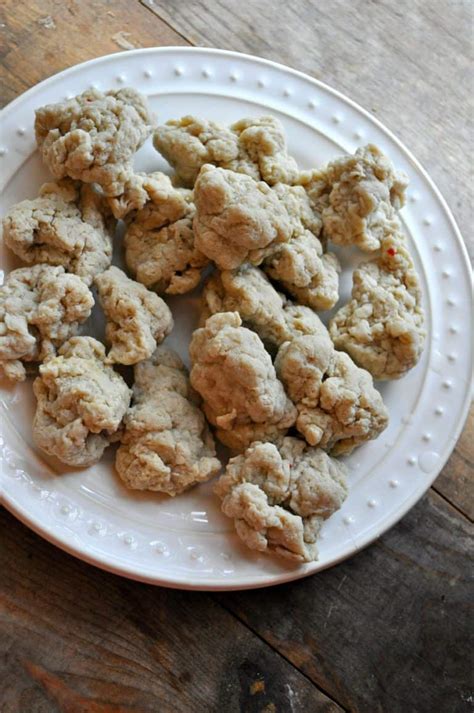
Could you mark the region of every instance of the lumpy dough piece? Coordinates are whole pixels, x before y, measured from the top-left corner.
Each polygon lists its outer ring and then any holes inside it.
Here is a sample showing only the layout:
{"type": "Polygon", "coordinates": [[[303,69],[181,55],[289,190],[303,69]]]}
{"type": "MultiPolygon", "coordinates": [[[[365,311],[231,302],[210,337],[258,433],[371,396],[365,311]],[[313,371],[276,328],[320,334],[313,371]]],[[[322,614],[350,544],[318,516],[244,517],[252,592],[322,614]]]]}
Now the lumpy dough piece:
{"type": "Polygon", "coordinates": [[[86,467],[99,461],[105,449],[118,429],[129,405],[131,392],[122,377],[106,364],[105,349],[101,343],[90,337],[73,337],[61,346],[58,356],[48,359],[40,368],[40,376],[34,381],[33,388],[38,403],[33,423],[33,438],[39,448],[70,466],[86,467]]]}
{"type": "Polygon", "coordinates": [[[199,284],[203,270],[209,263],[208,258],[196,248],[193,228],[194,206],[191,192],[184,189],[172,189],[185,200],[179,209],[167,216],[156,202],[149,201],[142,210],[138,211],[127,229],[125,237],[125,258],[127,266],[139,282],[159,293],[176,294],[183,294],[193,289],[199,284]]]}
{"type": "Polygon", "coordinates": [[[88,183],[98,183],[107,196],[117,196],[123,192],[131,167],[133,156],[151,133],[153,120],[144,97],[132,88],[124,88],[103,93],[95,89],[90,89],[72,99],[42,107],[36,111],[35,128],[36,139],[44,162],[57,179],[68,177],[88,183]]]}
{"type": "Polygon", "coordinates": [[[313,310],[304,306],[294,305],[277,292],[263,272],[258,268],[247,263],[234,271],[215,272],[206,282],[202,295],[202,305],[201,324],[202,326],[210,315],[222,312],[238,312],[245,326],[256,332],[269,350],[273,351],[286,341],[291,340],[294,336],[316,332],[321,328],[321,322],[313,310]]]}
{"type": "Polygon", "coordinates": [[[220,462],[215,456],[214,442],[203,415],[195,403],[196,397],[190,386],[186,370],[178,356],[172,351],[159,347],[150,359],[135,366],[135,382],[133,388],[133,401],[125,419],[125,425],[116,459],[116,470],[126,486],[133,489],[158,491],[174,496],[194,485],[213,477],[221,468],[220,462]]]}
{"type": "Polygon", "coordinates": [[[108,356],[108,361],[112,363],[134,364],[150,357],[160,342],[169,334],[173,326],[173,320],[170,309],[159,296],[142,285],[128,278],[125,273],[114,266],[95,278],[95,282],[106,318],[106,338],[112,344],[108,356]]]}
{"type": "Polygon", "coordinates": [[[416,365],[421,355],[425,338],[424,313],[421,304],[421,293],[419,279],[402,233],[397,232],[383,239],[380,254],[375,260],[361,264],[353,273],[352,299],[338,311],[330,323],[330,333],[336,347],[347,352],[357,364],[369,371],[375,379],[384,380],[399,378],[416,365]]]}
{"type": "Polygon", "coordinates": [[[314,212],[320,215],[322,223],[322,214],[325,208],[327,208],[329,201],[330,186],[328,182],[328,177],[324,169],[313,168],[315,169],[302,171],[297,178],[294,184],[302,187],[308,197],[311,206],[314,212]]]}
{"type": "Polygon", "coordinates": [[[296,426],[311,446],[319,446],[335,455],[347,454],[367,440],[376,438],[388,424],[388,415],[379,392],[374,388],[371,375],[354,364],[348,355],[335,350],[325,327],[322,322],[319,334],[305,335],[283,344],[279,349],[275,362],[276,371],[298,411],[296,426]]]}
{"type": "Polygon", "coordinates": [[[191,116],[185,116],[178,120],[172,120],[157,128],[154,133],[154,146],[174,168],[179,179],[185,186],[193,186],[200,170],[204,164],[210,164],[236,172],[246,174],[257,180],[262,180],[272,185],[278,182],[292,183],[298,173],[296,163],[287,153],[286,141],[281,123],[272,116],[243,119],[226,128],[214,122],[191,116]]]}
{"type": "Polygon", "coordinates": [[[40,361],[54,354],[57,347],[76,334],[80,325],[89,317],[94,303],[92,294],[84,282],[77,276],[65,273],[64,268],[42,264],[31,267],[23,268],[12,271],[7,277],[4,285],[0,287],[0,368],[9,379],[24,381],[26,373],[22,362],[40,361]]]}
{"type": "Polygon", "coordinates": [[[259,337],[253,332],[241,326],[241,320],[238,313],[227,312],[214,315],[207,320],[205,327],[195,331],[190,344],[190,354],[193,365],[190,376],[192,385],[203,398],[205,415],[216,428],[217,437],[226,445],[240,451],[256,438],[272,440],[283,434],[295,421],[296,411],[286,395],[282,385],[277,379],[271,359],[259,337]]]}
{"type": "Polygon", "coordinates": [[[287,210],[274,191],[265,182],[257,182],[248,176],[208,165],[202,168],[194,188],[194,196],[196,207],[196,215],[194,221],[195,240],[197,248],[216,264],[221,269],[234,269],[247,260],[258,265],[266,255],[265,250],[271,243],[285,241],[291,237],[292,227],[287,210]]]}
{"type": "Polygon", "coordinates": [[[262,267],[269,276],[280,283],[286,291],[294,297],[300,303],[317,310],[324,310],[331,309],[339,299],[339,281],[340,265],[338,259],[334,253],[323,253],[323,248],[319,238],[307,230],[302,233],[294,235],[287,243],[277,244],[263,262],[262,267]]]}
{"type": "Polygon", "coordinates": [[[201,324],[204,324],[208,317],[214,314],[224,312],[238,312],[244,324],[257,333],[263,342],[272,346],[280,344],[290,338],[290,333],[287,327],[284,311],[285,299],[273,287],[266,276],[260,269],[246,263],[234,271],[217,271],[209,278],[204,287],[202,295],[202,307],[201,324]]]}
{"type": "MultiPolygon", "coordinates": [[[[237,135],[214,122],[187,115],[177,120],[170,120],[164,125],[158,126],[154,132],[153,141],[154,147],[170,164],[175,170],[177,176],[184,185],[192,187],[202,166],[207,163],[228,167],[236,161],[239,155],[238,139],[237,135]]],[[[256,171],[253,176],[258,179],[256,171]]]]}
{"type": "MultiPolygon", "coordinates": [[[[290,336],[289,341],[297,337],[307,335],[317,335],[324,331],[328,331],[316,313],[310,308],[303,305],[300,305],[287,301],[284,307],[284,311],[287,328],[290,336]]],[[[281,346],[280,342],[277,346],[281,346]]]]}
{"type": "MultiPolygon", "coordinates": [[[[293,158],[288,155],[285,134],[280,121],[272,116],[265,116],[257,118],[247,118],[237,121],[229,128],[238,135],[238,142],[242,158],[242,163],[247,164],[246,157],[257,167],[258,177],[270,185],[280,183],[291,184],[296,178],[298,174],[297,164],[293,158]]],[[[239,171],[239,163],[236,167],[228,166],[234,170],[239,171]]],[[[248,169],[242,172],[252,175],[248,169]]]]}
{"type": "Polygon", "coordinates": [[[408,182],[406,175],[400,172],[396,172],[390,160],[375,146],[370,144],[357,150],[353,156],[346,156],[329,163],[325,169],[326,179],[330,187],[327,206],[322,213],[325,237],[340,245],[355,245],[365,251],[371,251],[379,249],[383,237],[391,230],[396,219],[395,211],[404,205],[404,192],[408,182]]]}
{"type": "Polygon", "coordinates": [[[62,266],[68,271],[79,275],[87,284],[91,284],[95,275],[103,271],[110,265],[112,256],[112,242],[109,223],[102,213],[102,202],[100,197],[91,186],[83,186],[66,179],[55,183],[46,183],[40,188],[39,197],[32,200],[25,200],[13,206],[8,212],[3,221],[3,233],[5,244],[19,257],[28,264],[41,263],[62,266]]]}
{"type": "Polygon", "coordinates": [[[307,193],[303,187],[299,185],[290,186],[283,183],[279,183],[273,186],[273,191],[277,196],[287,211],[291,225],[292,231],[292,235],[297,235],[309,230],[313,235],[318,236],[322,227],[322,222],[320,213],[313,205],[307,193]]]}
{"type": "Polygon", "coordinates": [[[347,494],[346,469],[344,465],[329,456],[322,449],[309,447],[301,440],[294,438],[284,438],[279,450],[274,444],[258,442],[251,444],[244,454],[235,457],[230,460],[223,475],[216,484],[215,491],[222,501],[222,512],[233,520],[238,535],[249,548],[299,561],[310,561],[318,559],[316,542],[322,523],[342,506],[347,494]]]}
{"type": "Polygon", "coordinates": [[[292,230],[291,238],[287,242],[275,244],[268,249],[262,267],[272,279],[277,281],[294,297],[301,303],[318,310],[331,309],[338,300],[338,289],[340,265],[337,257],[332,253],[324,253],[323,245],[318,237],[322,226],[320,214],[302,185],[290,186],[278,184],[273,189],[285,207],[291,220],[292,230]]]}
{"type": "Polygon", "coordinates": [[[162,217],[163,223],[177,221],[186,211],[189,191],[176,189],[167,175],[160,172],[154,172],[149,174],[143,173],[131,173],[126,182],[122,195],[108,198],[107,202],[115,218],[122,219],[133,217],[136,211],[143,209],[148,204],[152,204],[162,217]]]}

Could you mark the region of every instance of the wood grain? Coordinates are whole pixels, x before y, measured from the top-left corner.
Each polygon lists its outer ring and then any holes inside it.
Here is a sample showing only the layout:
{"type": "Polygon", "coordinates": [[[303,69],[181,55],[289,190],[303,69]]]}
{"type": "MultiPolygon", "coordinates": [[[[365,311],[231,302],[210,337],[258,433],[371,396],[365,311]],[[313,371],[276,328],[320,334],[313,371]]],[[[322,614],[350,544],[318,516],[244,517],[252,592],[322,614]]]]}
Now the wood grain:
{"type": "Polygon", "coordinates": [[[337,711],[333,699],[352,712],[391,713],[447,711],[459,713],[469,712],[472,624],[472,585],[469,580],[469,555],[472,551],[472,526],[435,494],[430,494],[376,544],[338,567],[293,584],[251,592],[210,595],[165,590],[123,580],[85,565],[44,542],[4,512],[0,513],[0,673],[3,684],[0,695],[1,713],[48,711],[174,711],[272,711],[271,705],[282,711],[337,711]],[[325,697],[290,665],[299,669],[329,696],[325,697]]]}
{"type": "Polygon", "coordinates": [[[48,0],[32,1],[4,0],[0,8],[0,53],[2,64],[0,71],[1,101],[2,105],[10,101],[26,89],[58,71],[92,58],[123,50],[123,40],[137,48],[155,46],[188,44],[183,38],[137,2],[125,0],[106,2],[99,0],[48,0]]]}
{"type": "Polygon", "coordinates": [[[306,72],[348,95],[374,114],[400,137],[428,170],[446,197],[472,250],[473,200],[472,184],[473,116],[472,70],[473,54],[472,29],[474,5],[470,0],[359,0],[329,0],[325,2],[253,0],[244,4],[239,0],[190,0],[180,3],[170,0],[142,0],[144,4],[188,39],[192,44],[218,47],[246,52],[277,61],[306,72]]]}
{"type": "Polygon", "coordinates": [[[147,711],[163,713],[188,713],[192,711],[268,711],[335,713],[341,710],[290,664],[252,633],[208,595],[162,589],[128,581],[92,568],[67,555],[34,535],[3,510],[0,514],[0,676],[0,710],[4,713],[33,713],[40,711],[74,713],[123,713],[147,711]]]}
{"type": "Polygon", "coordinates": [[[472,595],[472,568],[468,565],[473,553],[473,527],[437,495],[431,492],[395,527],[374,545],[342,565],[299,582],[268,590],[221,594],[218,598],[223,604],[343,706],[354,713],[460,713],[472,710],[471,688],[473,618],[472,595]]]}
{"type": "Polygon", "coordinates": [[[450,458],[432,487],[441,494],[471,520],[474,520],[474,408],[471,408],[469,415],[462,433],[450,458]]]}

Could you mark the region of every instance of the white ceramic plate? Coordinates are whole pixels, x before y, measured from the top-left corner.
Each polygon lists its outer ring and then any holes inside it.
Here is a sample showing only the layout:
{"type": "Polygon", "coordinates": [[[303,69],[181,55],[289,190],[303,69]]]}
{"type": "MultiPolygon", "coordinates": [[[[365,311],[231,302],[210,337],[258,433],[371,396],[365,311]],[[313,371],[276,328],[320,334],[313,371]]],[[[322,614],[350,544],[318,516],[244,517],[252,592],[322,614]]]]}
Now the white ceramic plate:
{"type": "MultiPolygon", "coordinates": [[[[34,108],[81,92],[91,85],[106,89],[129,84],[147,95],[160,121],[190,113],[228,123],[243,116],[271,113],[279,117],[286,128],[290,150],[303,169],[311,167],[374,141],[410,178],[407,204],[401,214],[422,281],[429,336],[421,362],[401,381],[382,385],[381,390],[390,412],[390,425],[377,441],[365,445],[348,458],[350,494],[342,509],[326,523],[321,534],[319,562],[298,566],[245,550],[233,533],[231,523],[221,515],[209,483],[174,499],[150,493],[132,493],[122,487],[113,470],[113,448],[99,465],[75,472],[45,458],[32,447],[31,426],[34,401],[30,382],[13,386],[1,384],[0,407],[2,416],[1,467],[2,500],[8,509],[39,534],[69,552],[104,569],[147,582],[176,587],[200,589],[230,589],[260,587],[303,577],[328,567],[357,552],[397,522],[430,486],[453,449],[467,411],[470,393],[472,326],[470,311],[470,268],[459,232],[441,195],[409,151],[373,117],[337,92],[307,76],[271,62],[236,53],[197,48],[161,48],[115,54],[78,65],[39,84],[14,101],[3,112],[0,143],[0,174],[4,185],[1,213],[18,200],[35,196],[38,187],[48,176],[35,149],[33,126],[34,108]]],[[[187,345],[198,314],[196,295],[170,299],[177,325],[168,341],[188,362],[187,345]]],[[[137,154],[136,167],[148,171],[166,167],[149,142],[137,154]]],[[[354,257],[340,253],[344,262],[342,300],[349,294],[354,257]]],[[[3,247],[0,260],[5,271],[19,265],[3,247]]]]}

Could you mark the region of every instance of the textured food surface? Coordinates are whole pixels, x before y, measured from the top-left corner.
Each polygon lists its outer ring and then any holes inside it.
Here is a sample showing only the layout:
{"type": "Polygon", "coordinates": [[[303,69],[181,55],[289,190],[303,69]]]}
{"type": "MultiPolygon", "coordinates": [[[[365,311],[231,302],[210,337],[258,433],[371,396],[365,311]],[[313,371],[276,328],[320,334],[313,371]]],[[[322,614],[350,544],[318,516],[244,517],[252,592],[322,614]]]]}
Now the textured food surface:
{"type": "Polygon", "coordinates": [[[142,362],[134,367],[135,378],[132,405],[125,417],[125,425],[116,459],[116,470],[126,486],[133,489],[158,491],[174,496],[196,484],[214,476],[221,468],[220,462],[215,456],[214,442],[198,403],[197,395],[192,390],[186,370],[177,354],[164,347],[158,347],[150,359],[142,362]]]}
{"type": "Polygon", "coordinates": [[[209,263],[208,258],[196,248],[194,236],[193,221],[195,210],[191,191],[174,188],[169,201],[162,206],[155,199],[148,202],[142,209],[137,212],[127,229],[125,237],[125,259],[128,268],[138,281],[161,294],[183,294],[195,288],[199,283],[204,269],[209,263]]]}
{"type": "Polygon", "coordinates": [[[200,172],[194,188],[194,196],[196,207],[194,226],[196,247],[221,269],[234,269],[246,261],[256,264],[261,263],[266,254],[265,250],[271,243],[285,241],[291,237],[292,229],[291,219],[284,205],[273,190],[265,183],[261,181],[257,182],[248,176],[208,165],[204,165],[200,172]]]}
{"type": "Polygon", "coordinates": [[[106,364],[105,349],[102,343],[90,337],[73,337],[62,345],[57,356],[47,359],[40,367],[40,374],[32,386],[38,403],[33,423],[33,438],[38,447],[68,465],[82,467],[91,465],[99,461],[105,449],[118,429],[129,405],[131,393],[122,377],[106,364]]]}
{"type": "Polygon", "coordinates": [[[285,341],[289,341],[298,335],[320,332],[321,324],[320,320],[313,310],[303,305],[294,304],[278,293],[262,270],[247,263],[233,271],[217,271],[206,282],[202,295],[201,325],[202,327],[209,316],[216,313],[233,311],[238,312],[245,326],[255,331],[271,353],[285,341]]]}
{"type": "Polygon", "coordinates": [[[284,438],[278,449],[274,443],[253,442],[246,451],[230,460],[223,475],[216,484],[215,491],[222,500],[222,512],[233,520],[238,535],[249,548],[278,555],[300,561],[309,561],[317,559],[317,539],[322,523],[335,511],[340,508],[347,494],[346,469],[342,463],[330,457],[321,449],[307,446],[302,440],[294,438],[284,438]]]}
{"type": "Polygon", "coordinates": [[[310,231],[306,230],[299,234],[294,234],[288,242],[276,244],[266,257],[262,265],[263,270],[274,280],[278,282],[289,294],[301,304],[318,311],[331,309],[337,302],[339,298],[339,281],[340,265],[337,256],[331,252],[324,253],[320,240],[310,231]]]}
{"type": "Polygon", "coordinates": [[[108,270],[96,277],[95,283],[106,318],[106,339],[112,345],[107,358],[109,362],[130,365],[149,358],[156,348],[171,331],[173,327],[173,320],[170,309],[159,296],[142,285],[128,278],[124,272],[113,265],[108,270]]]}
{"type": "Polygon", "coordinates": [[[424,313],[421,303],[421,291],[419,279],[403,235],[399,230],[383,239],[380,253],[376,259],[361,264],[353,273],[352,299],[338,311],[330,323],[330,334],[336,347],[347,352],[356,363],[371,373],[375,379],[386,380],[399,378],[416,365],[421,355],[425,338],[424,313]]]}
{"type": "Polygon", "coordinates": [[[325,252],[325,247],[319,237],[322,225],[320,212],[312,201],[302,185],[289,186],[279,182],[273,189],[287,211],[291,225],[291,235],[287,242],[276,243],[267,251],[262,267],[270,277],[280,283],[282,287],[300,303],[317,310],[324,310],[332,308],[338,300],[339,275],[340,269],[339,261],[334,253],[325,252]]]}
{"type": "Polygon", "coordinates": [[[128,87],[117,90],[111,90],[104,93],[92,88],[71,99],[39,108],[36,112],[35,125],[36,140],[45,164],[57,179],[68,177],[88,183],[98,183],[107,196],[116,196],[122,194],[132,167],[133,156],[151,133],[153,120],[145,98],[133,89],[128,87]]]}
{"type": "Polygon", "coordinates": [[[89,316],[94,303],[92,294],[85,283],[75,275],[66,273],[62,267],[55,267],[45,264],[40,264],[15,270],[8,274],[4,284],[0,288],[0,369],[7,377],[17,381],[24,381],[26,374],[25,368],[22,362],[42,361],[47,357],[53,355],[58,347],[77,333],[79,327],[89,316]]]}
{"type": "Polygon", "coordinates": [[[281,383],[277,378],[271,359],[257,334],[241,326],[241,320],[237,312],[227,312],[213,315],[207,321],[205,326],[194,332],[190,346],[190,354],[192,363],[191,382],[203,399],[205,415],[216,428],[216,435],[226,445],[239,451],[255,440],[274,439],[282,435],[295,421],[296,411],[287,396],[281,383]]]}
{"type": "Polygon", "coordinates": [[[174,168],[177,176],[183,185],[192,187],[203,165],[210,164],[250,176],[256,180],[262,180],[271,185],[279,182],[290,183],[294,181],[298,173],[296,162],[287,153],[286,141],[282,125],[276,118],[269,116],[239,120],[227,129],[213,121],[188,115],[177,120],[170,120],[164,125],[158,126],[154,133],[154,146],[174,168]]]}
{"type": "Polygon", "coordinates": [[[325,170],[325,177],[328,187],[328,204],[322,211],[323,224],[325,237],[340,245],[355,245],[365,251],[372,251],[380,248],[381,242],[396,216],[395,212],[404,205],[404,195],[408,182],[407,176],[401,172],[395,171],[392,162],[375,146],[370,144],[358,149],[355,154],[342,157],[328,164],[325,170]]]}
{"type": "Polygon", "coordinates": [[[121,195],[107,198],[106,202],[116,219],[127,219],[128,223],[134,216],[136,211],[140,210],[148,204],[153,204],[164,224],[177,220],[186,210],[186,203],[188,191],[176,189],[167,175],[161,172],[153,172],[148,174],[144,173],[131,173],[128,177],[121,195]]]}
{"type": "Polygon", "coordinates": [[[326,329],[321,322],[319,333],[297,337],[281,346],[275,361],[275,368],[298,412],[296,426],[310,445],[319,446],[335,455],[347,454],[368,440],[376,438],[388,424],[388,414],[380,394],[375,388],[370,374],[355,365],[347,354],[336,351],[326,329]]]}
{"type": "Polygon", "coordinates": [[[109,229],[109,222],[104,215],[104,206],[100,195],[91,187],[66,179],[61,181],[42,184],[37,199],[23,201],[10,208],[3,220],[3,233],[5,244],[19,257],[28,264],[44,263],[64,267],[67,271],[79,275],[87,284],[91,284],[94,277],[110,265],[112,257],[112,241],[109,229]]]}
{"type": "Polygon", "coordinates": [[[285,298],[275,290],[266,276],[260,269],[246,263],[234,271],[216,271],[205,283],[201,300],[202,307],[200,323],[203,327],[209,316],[222,312],[238,312],[245,326],[256,332],[267,347],[273,347],[280,344],[290,338],[290,333],[287,327],[284,310],[285,298]]]}

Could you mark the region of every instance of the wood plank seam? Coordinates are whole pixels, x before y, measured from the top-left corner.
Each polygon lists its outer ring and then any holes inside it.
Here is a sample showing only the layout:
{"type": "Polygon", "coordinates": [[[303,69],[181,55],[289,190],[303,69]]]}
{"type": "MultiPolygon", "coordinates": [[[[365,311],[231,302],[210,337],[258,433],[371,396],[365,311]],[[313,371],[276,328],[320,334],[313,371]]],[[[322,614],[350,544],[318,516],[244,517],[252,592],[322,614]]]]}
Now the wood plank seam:
{"type": "Polygon", "coordinates": [[[156,19],[167,26],[167,27],[178,35],[187,43],[191,46],[194,46],[194,44],[191,40],[172,24],[169,20],[162,17],[159,12],[158,13],[159,8],[151,7],[149,2],[146,0],[136,0],[138,3],[140,5],[147,9],[156,19]]]}
{"type": "Polygon", "coordinates": [[[474,524],[474,520],[466,513],[461,510],[456,504],[441,491],[436,487],[436,480],[435,483],[431,486],[429,490],[431,490],[435,493],[444,501],[451,507],[455,510],[458,515],[459,515],[469,523],[474,524]]]}
{"type": "Polygon", "coordinates": [[[237,621],[249,629],[252,634],[258,638],[275,652],[279,657],[283,659],[294,668],[312,684],[316,688],[329,699],[346,713],[350,713],[350,711],[329,692],[322,687],[319,683],[317,683],[308,676],[305,671],[299,668],[288,658],[271,643],[267,640],[247,622],[223,603],[220,600],[219,594],[212,594],[211,598],[221,606],[224,610],[237,619],[237,621]]]}

